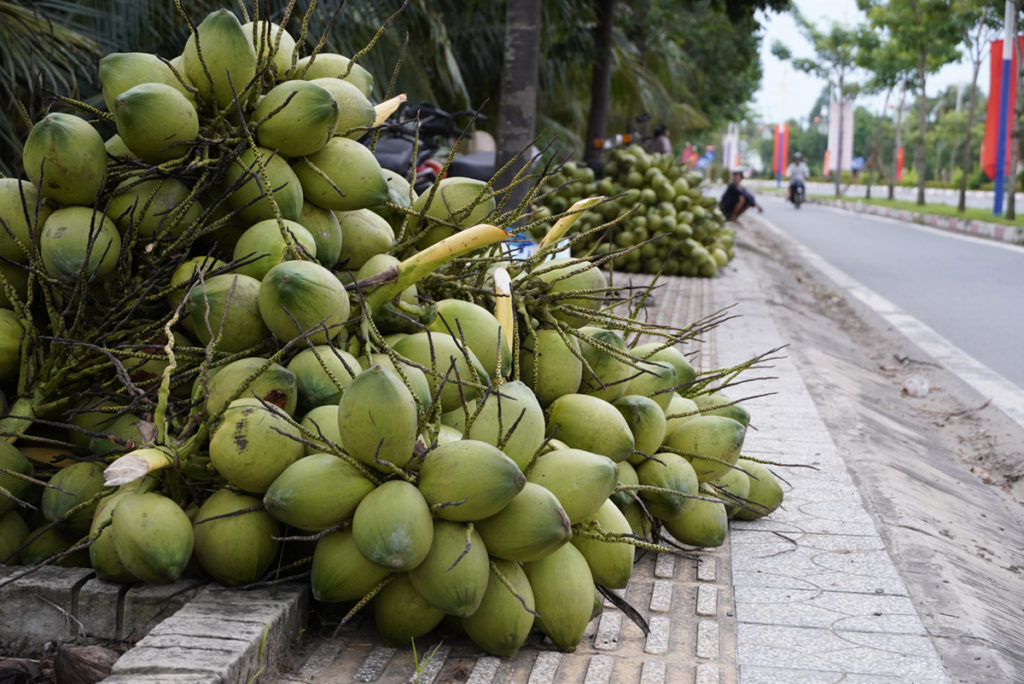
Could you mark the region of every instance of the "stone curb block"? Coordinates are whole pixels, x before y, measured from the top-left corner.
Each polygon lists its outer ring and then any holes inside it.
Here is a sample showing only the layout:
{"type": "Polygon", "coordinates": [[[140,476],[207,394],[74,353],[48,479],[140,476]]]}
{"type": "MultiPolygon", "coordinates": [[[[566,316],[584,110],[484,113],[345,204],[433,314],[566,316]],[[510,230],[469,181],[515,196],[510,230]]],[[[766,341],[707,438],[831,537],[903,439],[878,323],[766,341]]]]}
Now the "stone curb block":
{"type": "Polygon", "coordinates": [[[140,638],[161,621],[181,608],[199,590],[200,584],[197,580],[185,580],[167,585],[121,585],[97,579],[91,569],[45,566],[28,572],[22,567],[0,567],[0,638],[42,641],[72,639],[83,635],[107,640],[130,641],[140,638]]]}
{"type": "Polygon", "coordinates": [[[294,639],[302,628],[309,599],[309,588],[294,583],[272,588],[245,592],[208,585],[172,616],[162,621],[115,663],[110,677],[104,682],[143,682],[150,684],[167,681],[224,682],[247,682],[285,660],[294,639]]]}

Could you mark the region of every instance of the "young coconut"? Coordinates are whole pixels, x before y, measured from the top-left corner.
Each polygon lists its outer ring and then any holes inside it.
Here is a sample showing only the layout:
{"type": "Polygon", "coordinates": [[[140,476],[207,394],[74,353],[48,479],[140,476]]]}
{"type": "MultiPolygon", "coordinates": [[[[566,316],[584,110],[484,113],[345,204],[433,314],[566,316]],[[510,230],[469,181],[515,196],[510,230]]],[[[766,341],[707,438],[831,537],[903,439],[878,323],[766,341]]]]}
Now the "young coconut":
{"type": "Polygon", "coordinates": [[[210,461],[222,477],[240,490],[261,495],[285,469],[304,455],[304,446],[299,440],[300,432],[289,420],[283,410],[254,398],[241,398],[230,403],[212,432],[209,443],[210,461]]]}
{"type": "Polygon", "coordinates": [[[283,343],[302,335],[312,344],[323,345],[338,335],[350,316],[349,293],[333,273],[316,262],[292,260],[281,263],[272,268],[264,275],[259,288],[258,303],[261,316],[268,329],[283,343]]]}
{"type": "Polygon", "coordinates": [[[418,433],[418,411],[416,402],[410,391],[397,375],[381,366],[374,365],[356,376],[344,391],[338,405],[338,428],[346,450],[352,457],[379,470],[405,467],[413,457],[418,433]]]}
{"type": "Polygon", "coordinates": [[[220,9],[209,14],[188,37],[182,55],[182,64],[186,75],[195,86],[203,101],[212,103],[221,109],[228,108],[245,90],[256,75],[257,57],[252,43],[235,15],[230,10],[220,9]]]}
{"type": "Polygon", "coordinates": [[[188,563],[193,551],[194,535],[191,520],[177,503],[156,491],[140,494],[130,494],[117,502],[112,515],[111,530],[117,555],[127,570],[136,578],[142,581],[157,584],[170,583],[178,580],[188,563]]]}
{"type": "Polygon", "coordinates": [[[32,127],[25,142],[22,155],[23,167],[27,176],[44,197],[63,205],[93,205],[106,180],[107,156],[103,139],[93,126],[78,116],[56,112],[47,115],[32,127]]]}
{"type": "Polygon", "coordinates": [[[342,137],[333,137],[320,150],[296,162],[293,168],[300,182],[305,198],[323,208],[338,211],[347,211],[368,208],[388,201],[388,189],[379,163],[370,150],[356,141],[342,137]]]}
{"type": "Polygon", "coordinates": [[[181,157],[189,150],[188,145],[199,136],[199,120],[195,107],[180,91],[171,86],[160,83],[144,83],[131,88],[117,96],[114,105],[118,134],[130,151],[144,161],[157,163],[181,157]]]}
{"type": "Polygon", "coordinates": [[[287,157],[299,157],[312,154],[320,150],[334,134],[338,124],[339,106],[329,91],[313,83],[302,80],[291,80],[279,84],[267,92],[255,107],[254,114],[257,140],[261,146],[275,150],[287,157]]]}
{"type": "Polygon", "coordinates": [[[111,274],[116,268],[121,248],[121,240],[115,224],[103,213],[86,206],[70,206],[53,212],[45,221],[40,239],[40,253],[45,270],[49,275],[68,283],[82,276],[88,279],[102,279],[111,274]]]}

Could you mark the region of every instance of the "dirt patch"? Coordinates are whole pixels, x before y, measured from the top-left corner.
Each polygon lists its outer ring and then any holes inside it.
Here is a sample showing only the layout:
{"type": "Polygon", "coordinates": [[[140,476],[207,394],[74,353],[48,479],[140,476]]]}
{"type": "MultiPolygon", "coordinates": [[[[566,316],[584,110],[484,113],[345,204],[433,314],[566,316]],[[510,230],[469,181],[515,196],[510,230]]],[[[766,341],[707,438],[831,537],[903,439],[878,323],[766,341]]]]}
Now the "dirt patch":
{"type": "Polygon", "coordinates": [[[876,521],[922,619],[954,681],[1024,681],[1024,619],[1019,600],[1024,582],[1024,430],[957,378],[933,362],[874,313],[848,299],[829,282],[794,258],[788,239],[752,219],[739,231],[738,246],[746,266],[754,269],[772,307],[779,328],[838,449],[876,521]]]}

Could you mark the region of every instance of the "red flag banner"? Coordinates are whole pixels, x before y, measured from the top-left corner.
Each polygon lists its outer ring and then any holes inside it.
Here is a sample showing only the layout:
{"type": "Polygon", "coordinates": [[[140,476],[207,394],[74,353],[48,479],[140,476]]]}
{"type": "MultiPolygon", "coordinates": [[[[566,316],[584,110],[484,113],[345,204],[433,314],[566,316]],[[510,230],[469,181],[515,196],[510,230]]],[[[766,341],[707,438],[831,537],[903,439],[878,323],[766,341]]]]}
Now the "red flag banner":
{"type": "Polygon", "coordinates": [[[781,163],[780,175],[786,176],[788,167],[789,145],[789,128],[788,123],[782,124],[782,134],[781,155],[780,159],[781,163]]]}
{"type": "Polygon", "coordinates": [[[774,138],[773,161],[773,173],[777,175],[785,176],[787,171],[788,161],[789,130],[788,123],[785,123],[776,125],[774,138]]]}
{"type": "Polygon", "coordinates": [[[901,181],[903,177],[904,163],[904,148],[901,146],[897,148],[897,157],[896,180],[901,181]]]}
{"type": "MultiPolygon", "coordinates": [[[[1003,40],[994,40],[991,44],[990,67],[990,84],[986,116],[985,134],[981,147],[981,157],[980,162],[983,170],[990,179],[994,180],[999,120],[999,106],[1003,57],[1003,40]]],[[[1009,102],[1014,103],[1016,94],[1016,79],[1012,79],[1009,85],[1009,102]]],[[[1015,50],[1011,62],[1010,73],[1015,75],[1017,66],[1015,50]]],[[[1018,36],[1018,49],[1024,49],[1024,36],[1018,36]]],[[[1011,126],[1007,125],[1007,148],[1009,151],[1011,126]]],[[[1011,155],[1007,153],[1007,164],[1006,173],[1009,174],[1009,160],[1011,155]]]]}

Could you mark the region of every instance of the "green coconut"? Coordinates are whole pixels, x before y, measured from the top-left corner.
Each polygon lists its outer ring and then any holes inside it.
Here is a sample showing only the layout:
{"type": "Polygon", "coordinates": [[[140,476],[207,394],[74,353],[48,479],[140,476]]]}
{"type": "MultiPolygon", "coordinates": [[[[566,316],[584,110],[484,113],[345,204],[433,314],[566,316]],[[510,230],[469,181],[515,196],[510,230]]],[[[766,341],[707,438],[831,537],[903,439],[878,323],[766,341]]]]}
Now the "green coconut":
{"type": "Polygon", "coordinates": [[[270,332],[260,316],[258,300],[261,283],[256,279],[240,273],[227,273],[210,277],[196,284],[189,293],[185,307],[191,323],[190,328],[203,346],[211,344],[218,351],[233,353],[252,348],[264,341],[270,332]]]}
{"type": "Polygon", "coordinates": [[[578,313],[572,309],[581,309],[585,312],[597,311],[603,304],[605,295],[603,291],[607,286],[607,280],[599,268],[584,260],[565,257],[542,263],[534,272],[547,285],[553,304],[551,312],[555,318],[578,328],[589,322],[584,312],[578,313]],[[560,293],[570,293],[575,291],[579,293],[574,296],[568,296],[560,293]]]}
{"type": "Polygon", "coordinates": [[[583,365],[580,354],[579,342],[573,337],[562,337],[557,330],[550,329],[540,329],[524,341],[520,349],[520,377],[531,387],[542,406],[546,406],[562,395],[578,393],[583,374],[583,365]]]}
{"type": "Polygon", "coordinates": [[[442,411],[452,411],[464,401],[475,399],[481,393],[481,388],[489,385],[490,379],[488,374],[472,351],[450,335],[427,332],[421,332],[405,336],[394,345],[395,351],[401,356],[425,368],[433,396],[438,396],[442,411]]]}
{"type": "Polygon", "coordinates": [[[299,441],[300,432],[289,420],[287,414],[276,406],[267,406],[257,398],[243,398],[232,401],[222,415],[211,435],[208,448],[211,463],[228,482],[246,492],[263,493],[286,468],[304,455],[304,445],[299,441]]]}
{"type": "Polygon", "coordinates": [[[356,546],[365,558],[376,564],[394,571],[406,571],[417,567],[429,553],[433,537],[433,524],[428,504],[419,490],[412,484],[403,480],[388,480],[369,493],[359,503],[353,516],[352,529],[356,546]]]}
{"type": "Polygon", "coordinates": [[[594,599],[594,581],[585,558],[573,544],[566,544],[539,560],[524,563],[523,567],[533,592],[537,615],[536,624],[543,633],[547,635],[558,649],[567,652],[575,651],[591,619],[594,599]]]}
{"type": "Polygon", "coordinates": [[[348,292],[336,276],[329,270],[314,261],[292,261],[280,263],[272,268],[264,275],[259,288],[259,311],[267,327],[283,343],[300,336],[304,337],[309,343],[323,345],[338,335],[350,316],[350,305],[348,292]]]}
{"type": "Polygon", "coordinates": [[[46,520],[59,523],[67,530],[73,533],[85,533],[90,527],[93,515],[105,485],[103,475],[104,463],[95,461],[82,461],[61,469],[50,478],[48,487],[43,490],[40,509],[46,520]]]}
{"type": "Polygon", "coordinates": [[[722,475],[737,462],[743,443],[746,429],[744,425],[730,418],[716,415],[701,415],[680,425],[666,440],[665,444],[681,453],[691,462],[700,482],[712,480],[722,475]]]}
{"type": "Polygon", "coordinates": [[[4,308],[0,308],[0,380],[9,380],[16,379],[19,375],[21,363],[21,352],[22,342],[25,332],[18,316],[14,311],[4,308]]]}
{"type": "Polygon", "coordinates": [[[119,95],[136,86],[144,84],[162,84],[175,88],[194,105],[196,96],[190,92],[179,77],[185,78],[183,73],[176,73],[169,64],[155,54],[138,52],[128,53],[110,53],[101,58],[99,62],[98,75],[107,111],[113,114],[115,110],[115,100],[119,95]]]}
{"type": "Polygon", "coordinates": [[[185,74],[198,91],[203,101],[214,103],[218,108],[225,109],[232,105],[256,75],[257,59],[251,36],[247,36],[236,16],[230,10],[220,9],[209,14],[188,37],[182,53],[182,63],[185,74]]]}
{"type": "Polygon", "coordinates": [[[116,225],[103,213],[86,206],[73,206],[53,211],[44,224],[40,239],[40,253],[45,270],[49,275],[66,282],[75,280],[81,276],[91,279],[103,279],[112,273],[116,268],[121,248],[121,240],[116,225]]]}
{"type": "Polygon", "coordinates": [[[558,398],[549,406],[547,422],[547,435],[558,439],[570,447],[601,454],[617,462],[628,459],[635,449],[634,437],[626,420],[614,405],[597,397],[581,394],[568,394],[558,398]]]}
{"type": "Polygon", "coordinates": [[[119,501],[114,509],[111,525],[114,545],[118,556],[125,568],[141,581],[159,584],[178,581],[192,554],[194,539],[192,523],[182,508],[174,501],[159,493],[129,494],[119,501]]]}
{"type": "Polygon", "coordinates": [[[301,530],[317,532],[339,524],[351,518],[358,504],[376,485],[352,465],[341,458],[328,453],[315,453],[299,459],[283,470],[267,489],[263,497],[264,508],[274,519],[301,530]]]}
{"type": "Polygon", "coordinates": [[[41,200],[37,188],[31,182],[15,178],[0,178],[0,257],[23,263],[28,260],[28,250],[38,240],[40,228],[51,213],[51,208],[41,200]]]}
{"type": "Polygon", "coordinates": [[[496,514],[473,523],[492,556],[509,560],[526,561],[537,560],[546,556],[569,541],[572,535],[570,520],[555,495],[543,486],[528,481],[517,495],[496,514]]]}
{"type": "Polygon", "coordinates": [[[747,507],[738,507],[734,514],[735,518],[743,520],[754,520],[774,512],[782,503],[784,496],[784,491],[776,478],[766,466],[760,463],[741,458],[737,462],[737,466],[747,474],[749,482],[749,488],[746,498],[747,507]]]}
{"type": "Polygon", "coordinates": [[[339,430],[337,418],[338,408],[337,403],[314,407],[305,415],[300,423],[301,427],[311,432],[315,436],[306,438],[311,442],[305,445],[306,456],[326,450],[331,446],[335,448],[342,448],[343,444],[339,430]]]}
{"type": "Polygon", "coordinates": [[[70,552],[79,540],[79,535],[69,533],[57,527],[52,527],[48,524],[31,529],[23,542],[23,546],[18,553],[17,564],[24,565],[37,565],[44,562],[56,564],[61,567],[74,567],[89,568],[89,557],[86,549],[70,552]]]}
{"type": "Polygon", "coordinates": [[[295,375],[284,367],[260,357],[246,357],[231,362],[221,367],[211,369],[207,383],[201,374],[194,384],[193,400],[205,397],[206,416],[215,416],[225,409],[232,400],[239,398],[257,398],[281,408],[290,415],[294,414],[298,400],[298,393],[295,375]]]}
{"type": "Polygon", "coordinates": [[[170,279],[171,290],[168,294],[168,302],[175,309],[184,298],[188,288],[193,279],[198,281],[201,275],[203,279],[211,277],[212,272],[225,266],[225,262],[210,256],[199,256],[182,262],[173,272],[170,279]]]}
{"type": "Polygon", "coordinates": [[[338,120],[336,134],[355,139],[359,139],[374,125],[376,118],[376,112],[371,101],[353,83],[337,78],[326,77],[314,79],[309,82],[328,91],[338,104],[339,108],[338,120]]]}
{"type": "Polygon", "coordinates": [[[257,140],[261,146],[275,150],[287,157],[297,157],[310,155],[320,150],[333,135],[338,125],[339,105],[328,90],[306,80],[290,80],[279,84],[268,91],[255,107],[254,113],[257,140]]]}
{"type": "Polygon", "coordinates": [[[299,223],[289,220],[281,221],[290,239],[286,238],[281,226],[276,220],[268,219],[253,224],[238,238],[233,251],[233,260],[247,262],[233,269],[237,273],[246,275],[261,281],[272,268],[290,259],[309,258],[316,258],[316,243],[311,233],[299,223]]]}
{"type": "Polygon", "coordinates": [[[698,499],[690,499],[679,516],[662,522],[666,530],[678,541],[695,547],[718,547],[724,543],[728,530],[728,518],[725,505],[721,502],[698,499]]]}
{"type": "Polygon", "coordinates": [[[722,416],[733,419],[745,426],[749,426],[750,414],[745,408],[723,393],[719,392],[703,395],[698,395],[693,398],[702,415],[709,415],[722,416]]]}
{"type": "Polygon", "coordinates": [[[304,195],[308,200],[323,208],[339,211],[349,211],[371,207],[386,202],[388,198],[388,188],[381,171],[380,164],[369,149],[358,142],[344,137],[334,137],[315,153],[295,162],[293,168],[301,184],[304,195]]]}
{"type": "Polygon", "coordinates": [[[618,473],[617,478],[617,487],[618,491],[614,492],[609,498],[615,502],[621,508],[626,506],[635,501],[634,494],[636,489],[632,487],[639,484],[639,479],[635,467],[628,461],[621,461],[616,464],[618,473]],[[624,487],[630,487],[633,489],[621,489],[624,487]]]}
{"type": "Polygon", "coordinates": [[[729,517],[733,517],[745,504],[744,500],[748,497],[750,489],[750,477],[738,466],[734,469],[730,469],[725,474],[708,483],[723,490],[716,491],[716,495],[726,502],[726,512],[729,517]]]}
{"type": "Polygon", "coordinates": [[[9,308],[13,307],[16,302],[26,302],[28,290],[28,273],[25,267],[19,264],[0,262],[0,307],[9,308]]]}
{"type": "Polygon", "coordinates": [[[391,573],[390,569],[372,563],[361,554],[356,546],[352,527],[323,536],[317,541],[313,556],[310,581],[313,595],[316,600],[329,603],[359,600],[391,573]]]}
{"type": "Polygon", "coordinates": [[[386,168],[382,168],[382,173],[388,186],[389,199],[388,204],[384,204],[373,207],[371,211],[379,215],[393,226],[401,226],[407,215],[402,209],[409,209],[418,196],[411,184],[402,174],[386,168]],[[388,206],[392,204],[397,207],[388,206]]]}
{"type": "Polygon", "coordinates": [[[695,402],[691,399],[680,396],[678,393],[673,393],[668,406],[665,410],[666,424],[665,440],[682,424],[700,415],[699,408],[695,402]]]}
{"type": "Polygon", "coordinates": [[[688,461],[679,455],[665,452],[656,454],[650,459],[636,467],[637,476],[640,485],[657,489],[640,489],[639,495],[644,501],[651,514],[662,520],[670,520],[680,515],[691,497],[697,494],[699,486],[696,473],[688,461]]]}
{"type": "MultiPolygon", "coordinates": [[[[109,204],[106,214],[125,232],[134,231],[146,240],[153,237],[178,237],[202,215],[203,207],[197,202],[188,200],[190,189],[182,182],[173,178],[139,181],[125,181],[120,184],[109,204]]],[[[196,257],[200,259],[211,259],[208,257],[196,257]]]]}
{"type": "Polygon", "coordinates": [[[114,510],[121,499],[135,492],[123,487],[114,493],[101,499],[95,510],[89,534],[94,538],[88,549],[91,566],[99,579],[114,582],[129,582],[134,581],[135,577],[123,564],[117,554],[113,539],[113,533],[110,525],[114,510]]]}
{"type": "Polygon", "coordinates": [[[336,265],[340,257],[343,239],[340,223],[334,212],[319,207],[309,202],[304,202],[297,222],[308,230],[313,237],[316,247],[315,253],[318,262],[324,266],[330,268],[336,265]]]}
{"type": "Polygon", "coordinates": [[[491,564],[490,576],[484,596],[478,609],[471,615],[462,619],[461,626],[465,632],[476,645],[492,655],[503,657],[512,656],[524,645],[534,623],[534,596],[526,574],[518,562],[496,559],[491,564]]]}
{"type": "Polygon", "coordinates": [[[653,400],[663,412],[667,409],[678,383],[675,367],[665,362],[653,362],[647,361],[639,363],[638,367],[633,369],[633,376],[625,386],[625,396],[633,395],[647,397],[653,400]]]}
{"type": "Polygon", "coordinates": [[[336,212],[342,234],[341,250],[337,264],[351,271],[355,271],[362,267],[373,255],[385,253],[392,248],[395,238],[394,231],[384,218],[368,209],[336,212]]]}
{"type": "Polygon", "coordinates": [[[397,375],[381,366],[374,365],[358,374],[346,388],[339,401],[338,428],[347,452],[359,461],[386,471],[391,466],[402,468],[412,459],[418,434],[418,409],[413,395],[397,375]]]}
{"type": "Polygon", "coordinates": [[[411,207],[412,213],[407,226],[410,234],[420,236],[416,246],[423,249],[468,227],[484,222],[495,211],[496,205],[493,192],[485,181],[463,177],[448,177],[443,179],[434,187],[420,195],[411,207]]]}
{"type": "Polygon", "coordinates": [[[431,549],[424,561],[408,572],[408,578],[419,595],[431,605],[447,614],[465,618],[471,615],[479,608],[488,584],[490,562],[487,550],[481,537],[470,525],[444,520],[435,520],[431,549]]]}
{"type": "Polygon", "coordinates": [[[580,333],[586,335],[580,341],[580,350],[585,362],[580,392],[598,397],[610,402],[627,394],[628,382],[638,371],[621,357],[627,352],[625,342],[620,332],[590,326],[580,328],[580,333]]]}
{"type": "Polygon", "coordinates": [[[275,560],[279,544],[275,537],[279,536],[279,524],[264,510],[257,510],[261,500],[254,497],[240,494],[225,488],[213,493],[200,507],[194,522],[194,553],[201,567],[217,581],[228,586],[236,586],[253,583],[261,578],[275,560]]]}
{"type": "Polygon", "coordinates": [[[532,391],[522,381],[510,381],[486,391],[480,401],[481,405],[466,433],[469,438],[483,441],[498,447],[522,469],[526,468],[544,442],[546,424],[543,410],[532,391]]]}
{"type": "Polygon", "coordinates": [[[578,449],[570,448],[549,451],[539,457],[529,471],[528,481],[541,485],[556,495],[571,523],[575,524],[595,514],[612,493],[618,481],[618,470],[615,463],[607,457],[578,449]]]}
{"type": "Polygon", "coordinates": [[[16,559],[15,552],[29,536],[29,529],[25,521],[17,511],[10,510],[5,513],[0,513],[0,565],[12,565],[16,559]]]}
{"type": "MultiPolygon", "coordinates": [[[[632,573],[636,547],[626,541],[616,541],[614,537],[605,539],[595,538],[578,533],[573,536],[572,543],[582,555],[586,561],[595,583],[608,588],[626,588],[632,573]]],[[[601,506],[595,514],[581,521],[580,528],[599,534],[612,535],[632,535],[633,531],[627,519],[612,500],[608,499],[601,506]]]]}
{"type": "MultiPolygon", "coordinates": [[[[371,256],[355,273],[354,280],[359,281],[367,279],[385,272],[390,268],[397,274],[401,262],[395,257],[389,254],[382,253],[371,256]]],[[[414,283],[401,292],[399,296],[402,301],[415,305],[418,301],[418,290],[414,283]]]]}
{"type": "Polygon", "coordinates": [[[27,458],[15,447],[4,440],[0,445],[0,516],[13,509],[18,504],[8,496],[24,500],[25,496],[33,485],[30,481],[16,475],[19,474],[30,477],[34,475],[34,468],[31,461],[27,458]]]}
{"type": "Polygon", "coordinates": [[[273,66],[273,71],[278,81],[284,80],[286,75],[291,69],[296,42],[290,33],[277,23],[262,20],[258,22],[247,22],[242,25],[242,29],[254,48],[258,65],[268,60],[273,66]]]}
{"type": "Polygon", "coordinates": [[[247,146],[230,164],[224,174],[226,188],[229,192],[228,202],[233,209],[237,210],[241,218],[250,223],[276,218],[274,202],[282,219],[294,221],[299,218],[304,198],[301,184],[289,164],[282,156],[267,148],[259,147],[255,152],[247,146]]]}
{"type": "Polygon", "coordinates": [[[23,167],[27,176],[44,197],[63,205],[93,205],[106,180],[107,154],[103,139],[93,126],[78,116],[53,111],[35,124],[30,131],[24,145],[22,157],[23,167]]]}
{"type": "Polygon", "coordinates": [[[417,400],[422,410],[430,406],[432,400],[430,386],[425,374],[419,368],[403,363],[396,365],[387,354],[376,353],[361,357],[360,362],[364,369],[375,364],[379,365],[391,371],[402,380],[417,400]]]}
{"type": "Polygon", "coordinates": [[[329,345],[319,345],[301,350],[289,361],[287,368],[295,374],[299,392],[299,408],[306,410],[329,404],[337,405],[344,389],[362,369],[359,360],[347,352],[329,345]]]}
{"type": "Polygon", "coordinates": [[[492,313],[480,305],[464,300],[447,298],[436,302],[437,316],[428,326],[430,330],[440,333],[447,333],[460,340],[464,339],[467,345],[477,357],[491,377],[506,377],[511,369],[512,352],[507,339],[499,323],[492,313]]]}
{"type": "Polygon", "coordinates": [[[667,423],[663,410],[654,400],[646,396],[626,395],[615,400],[612,404],[620,413],[626,421],[634,437],[635,451],[640,453],[629,457],[631,461],[641,462],[645,457],[657,452],[665,438],[666,427],[667,423]]]}
{"type": "Polygon", "coordinates": [[[403,647],[434,629],[444,619],[444,612],[433,606],[414,589],[407,573],[399,573],[389,582],[373,600],[373,611],[375,624],[379,637],[384,644],[396,647],[403,647]]]}
{"type": "Polygon", "coordinates": [[[670,364],[675,368],[677,383],[684,388],[696,379],[696,372],[686,356],[677,348],[673,346],[664,347],[664,343],[656,341],[637,345],[631,350],[634,355],[645,360],[670,364]]]}
{"type": "Polygon", "coordinates": [[[355,85],[364,96],[369,98],[372,92],[373,76],[363,67],[344,56],[334,53],[320,52],[298,60],[294,72],[294,77],[309,80],[325,78],[336,78],[344,80],[355,85]]]}
{"type": "Polygon", "coordinates": [[[515,462],[495,447],[483,442],[468,439],[440,445],[427,454],[420,469],[419,488],[435,515],[440,518],[453,521],[474,521],[497,514],[523,489],[526,479],[515,462]]]}
{"type": "Polygon", "coordinates": [[[152,422],[138,415],[131,413],[122,413],[108,423],[102,425],[101,434],[93,435],[88,442],[89,452],[98,455],[106,455],[124,453],[132,450],[145,442],[147,438],[143,436],[152,426],[152,422]]]}
{"type": "Polygon", "coordinates": [[[145,161],[157,163],[177,158],[188,152],[190,143],[194,142],[199,134],[199,119],[194,105],[177,88],[161,83],[144,83],[128,89],[115,98],[114,111],[118,133],[124,143],[132,153],[145,161]]]}

